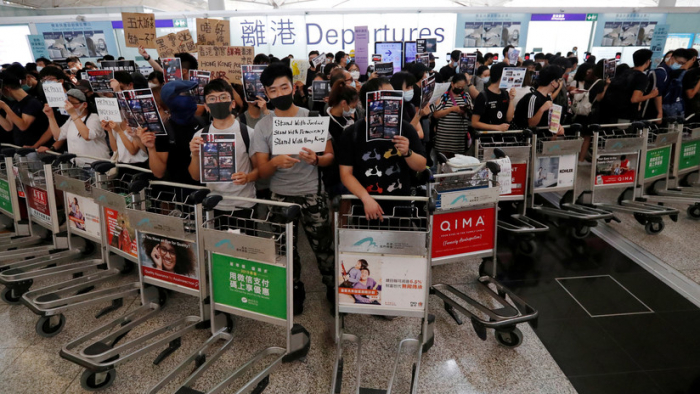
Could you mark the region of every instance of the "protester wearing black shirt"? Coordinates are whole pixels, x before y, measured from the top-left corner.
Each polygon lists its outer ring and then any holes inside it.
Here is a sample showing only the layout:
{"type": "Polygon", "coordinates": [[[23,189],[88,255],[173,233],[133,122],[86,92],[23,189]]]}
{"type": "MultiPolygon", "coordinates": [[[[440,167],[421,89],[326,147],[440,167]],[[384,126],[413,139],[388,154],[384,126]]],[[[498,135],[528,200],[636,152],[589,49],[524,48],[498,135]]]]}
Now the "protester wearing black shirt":
{"type": "MultiPolygon", "coordinates": [[[[549,119],[548,112],[552,105],[551,94],[559,89],[562,82],[561,78],[563,71],[559,66],[546,66],[540,72],[537,81],[537,89],[527,94],[519,101],[515,110],[514,123],[518,128],[546,127],[549,123],[549,119]]],[[[558,134],[563,134],[563,128],[560,127],[558,134]]]]}
{"type": "Polygon", "coordinates": [[[446,66],[442,67],[436,77],[436,82],[442,83],[449,82],[450,80],[457,72],[461,55],[461,51],[457,50],[453,50],[450,56],[450,62],[446,66]]]}
{"type": "Polygon", "coordinates": [[[602,111],[601,116],[601,121],[605,123],[627,123],[639,119],[640,115],[639,109],[641,104],[650,99],[658,96],[658,89],[654,88],[648,95],[644,94],[649,84],[649,80],[647,76],[644,72],[650,67],[651,63],[652,51],[648,49],[640,49],[633,54],[634,68],[630,69],[625,72],[618,75],[612,80],[601,106],[602,111]]]}
{"type": "MultiPolygon", "coordinates": [[[[343,80],[337,80],[331,90],[328,103],[329,107],[327,112],[330,117],[329,130],[332,140],[334,152],[339,152],[346,148],[340,145],[344,134],[353,130],[356,116],[356,108],[359,103],[359,95],[357,91],[354,87],[350,86],[343,80]]],[[[337,161],[331,165],[322,169],[322,176],[326,190],[332,199],[335,195],[348,193],[347,189],[342,185],[340,177],[338,162],[337,161]]]]}
{"type": "Polygon", "coordinates": [[[693,121],[700,121],[700,68],[697,61],[697,52],[692,48],[688,50],[693,54],[693,59],[691,59],[694,65],[687,71],[682,81],[683,97],[685,101],[685,115],[688,116],[695,113],[695,117],[690,120],[693,121]]]}
{"type": "Polygon", "coordinates": [[[515,108],[512,101],[516,93],[514,87],[508,92],[504,89],[499,89],[499,85],[505,63],[499,63],[491,67],[488,87],[475,98],[474,107],[472,118],[472,127],[476,130],[489,130],[506,131],[510,126],[510,122],[513,120],[515,108]]]}
{"type": "Polygon", "coordinates": [[[2,92],[3,96],[9,101],[9,104],[4,101],[0,101],[0,111],[5,112],[4,116],[0,116],[0,125],[6,132],[12,132],[11,139],[5,134],[0,138],[0,142],[11,142],[18,146],[38,148],[51,140],[51,136],[48,127],[48,120],[46,116],[43,112],[43,104],[37,99],[29,95],[22,89],[19,79],[7,72],[1,72],[0,77],[3,81],[2,92]]]}

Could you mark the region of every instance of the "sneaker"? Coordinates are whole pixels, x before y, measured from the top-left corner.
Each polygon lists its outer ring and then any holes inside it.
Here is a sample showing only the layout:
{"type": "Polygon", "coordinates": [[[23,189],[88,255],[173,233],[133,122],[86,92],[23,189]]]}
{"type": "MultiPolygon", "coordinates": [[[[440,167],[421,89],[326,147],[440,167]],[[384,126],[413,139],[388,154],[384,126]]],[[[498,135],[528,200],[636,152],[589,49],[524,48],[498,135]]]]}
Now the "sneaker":
{"type": "Polygon", "coordinates": [[[299,315],[303,313],[303,306],[306,296],[304,284],[300,281],[295,281],[293,287],[293,313],[295,316],[299,315]]]}

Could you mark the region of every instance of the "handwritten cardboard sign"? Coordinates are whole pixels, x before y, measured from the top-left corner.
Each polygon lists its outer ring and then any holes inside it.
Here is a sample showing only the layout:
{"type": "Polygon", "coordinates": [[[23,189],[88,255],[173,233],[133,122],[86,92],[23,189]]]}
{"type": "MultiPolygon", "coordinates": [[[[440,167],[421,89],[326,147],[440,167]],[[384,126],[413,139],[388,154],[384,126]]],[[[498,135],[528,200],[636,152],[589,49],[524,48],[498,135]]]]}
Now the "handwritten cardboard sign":
{"type": "Polygon", "coordinates": [[[273,155],[279,155],[284,154],[297,155],[304,148],[308,148],[315,152],[322,152],[325,150],[330,118],[328,117],[274,117],[272,135],[273,147],[272,151],[273,155]]]}
{"type": "Polygon", "coordinates": [[[122,17],[126,47],[138,47],[142,45],[145,48],[156,48],[156,38],[155,15],[152,13],[122,13],[122,17]]]}
{"type": "Polygon", "coordinates": [[[95,97],[95,102],[98,113],[99,119],[109,122],[109,121],[113,121],[116,123],[121,123],[122,119],[120,114],[120,110],[117,98],[101,97],[95,97]]]}
{"type": "Polygon", "coordinates": [[[228,20],[197,18],[196,20],[197,34],[197,45],[205,45],[226,46],[230,46],[230,21],[228,20]]]}
{"type": "Polygon", "coordinates": [[[172,58],[175,54],[184,52],[191,53],[196,52],[197,48],[188,29],[186,29],[176,33],[171,33],[165,36],[157,37],[156,40],[156,48],[160,58],[172,58]]]}
{"type": "Polygon", "coordinates": [[[42,85],[46,98],[47,102],[50,107],[60,108],[64,108],[67,97],[62,84],[57,82],[44,82],[42,85]]]}
{"type": "Polygon", "coordinates": [[[254,48],[249,46],[244,47],[236,46],[219,46],[201,45],[199,48],[199,54],[198,58],[200,70],[212,71],[211,79],[224,78],[233,83],[239,83],[242,79],[242,65],[253,64],[254,52],[254,48]]]}

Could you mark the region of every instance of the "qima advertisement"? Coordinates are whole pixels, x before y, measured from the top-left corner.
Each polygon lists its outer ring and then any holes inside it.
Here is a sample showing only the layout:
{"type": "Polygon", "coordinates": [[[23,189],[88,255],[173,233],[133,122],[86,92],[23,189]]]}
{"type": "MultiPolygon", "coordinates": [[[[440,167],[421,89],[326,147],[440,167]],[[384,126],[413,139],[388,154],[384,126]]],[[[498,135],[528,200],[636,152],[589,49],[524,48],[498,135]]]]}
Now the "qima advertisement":
{"type": "Polygon", "coordinates": [[[456,20],[456,15],[444,13],[440,14],[420,13],[394,14],[352,14],[348,15],[334,14],[312,15],[262,16],[231,17],[232,46],[255,46],[255,53],[272,53],[278,56],[292,55],[296,58],[304,59],[311,50],[334,53],[341,50],[348,52],[355,49],[355,34],[354,30],[356,26],[367,26],[369,31],[369,54],[374,53],[374,43],[386,41],[414,41],[420,38],[435,38],[437,43],[436,56],[444,62],[447,53],[453,49],[456,20]]]}

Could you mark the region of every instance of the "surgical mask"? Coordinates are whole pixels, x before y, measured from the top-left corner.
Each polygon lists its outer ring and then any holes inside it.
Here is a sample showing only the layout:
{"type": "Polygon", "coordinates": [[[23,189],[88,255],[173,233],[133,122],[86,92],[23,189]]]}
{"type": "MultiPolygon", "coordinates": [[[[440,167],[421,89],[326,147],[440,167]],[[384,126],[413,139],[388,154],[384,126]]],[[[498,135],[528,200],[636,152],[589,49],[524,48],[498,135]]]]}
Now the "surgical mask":
{"type": "Polygon", "coordinates": [[[37,66],[37,72],[41,72],[41,70],[45,67],[41,66],[37,66]]]}
{"type": "Polygon", "coordinates": [[[351,71],[350,73],[353,79],[355,80],[359,80],[360,76],[360,72],[358,71],[351,71]]]}
{"type": "Polygon", "coordinates": [[[274,106],[276,109],[280,109],[281,111],[285,111],[292,107],[293,101],[293,95],[290,93],[291,94],[279,96],[274,98],[271,98],[270,101],[274,106]]]}
{"type": "Polygon", "coordinates": [[[159,86],[158,84],[152,82],[148,82],[148,87],[151,89],[153,89],[159,86]]]}
{"type": "Polygon", "coordinates": [[[484,85],[488,85],[490,80],[490,78],[488,77],[479,77],[479,79],[484,85]]]}
{"type": "Polygon", "coordinates": [[[227,101],[229,102],[208,103],[207,106],[212,117],[216,119],[222,120],[228,118],[231,114],[231,101],[227,101]]]}
{"type": "Polygon", "coordinates": [[[27,92],[32,88],[29,85],[25,84],[24,84],[20,87],[26,92],[27,92]]]}
{"type": "Polygon", "coordinates": [[[412,90],[408,91],[404,91],[404,100],[407,102],[413,101],[412,100],[414,96],[414,91],[412,90]]]}
{"type": "Polygon", "coordinates": [[[677,70],[681,68],[681,65],[679,63],[675,63],[670,66],[670,68],[673,70],[677,70]]]}
{"type": "Polygon", "coordinates": [[[356,82],[354,81],[348,85],[351,86],[349,87],[356,88],[356,82]]]}
{"type": "Polygon", "coordinates": [[[71,66],[70,71],[74,73],[74,74],[78,72],[78,68],[76,67],[72,67],[71,66]]]}
{"type": "Polygon", "coordinates": [[[542,66],[540,67],[544,67],[545,66],[545,62],[536,62],[542,66]]]}
{"type": "Polygon", "coordinates": [[[350,117],[354,115],[356,110],[355,108],[349,107],[348,111],[343,110],[343,116],[346,117],[350,117]]]}
{"type": "Polygon", "coordinates": [[[453,88],[452,91],[455,94],[462,94],[464,91],[464,89],[453,88]]]}

